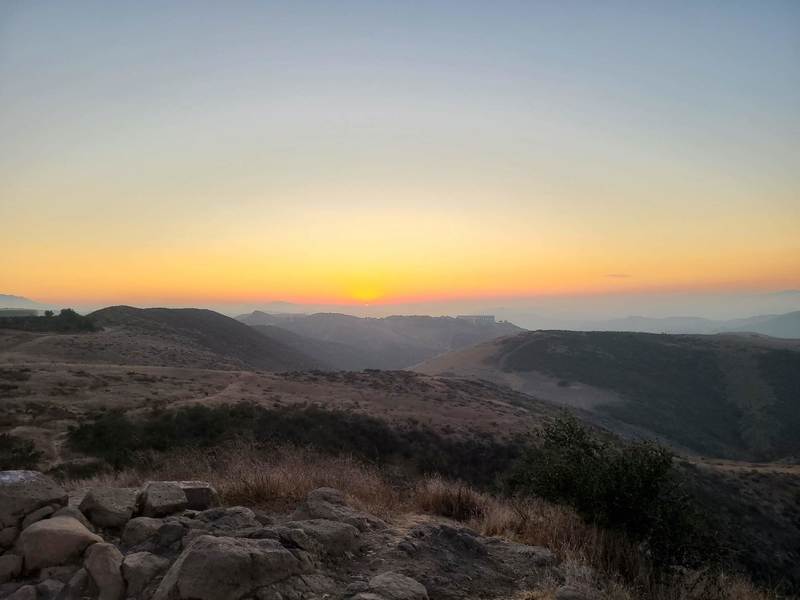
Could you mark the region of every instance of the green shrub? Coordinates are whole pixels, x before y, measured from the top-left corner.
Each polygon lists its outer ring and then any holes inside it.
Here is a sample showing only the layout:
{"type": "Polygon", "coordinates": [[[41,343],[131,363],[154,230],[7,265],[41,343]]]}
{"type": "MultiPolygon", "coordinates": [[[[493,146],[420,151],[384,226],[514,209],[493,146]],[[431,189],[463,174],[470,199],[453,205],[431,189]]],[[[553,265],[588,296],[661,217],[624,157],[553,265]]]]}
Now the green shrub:
{"type": "Polygon", "coordinates": [[[141,451],[165,451],[182,447],[210,447],[240,437],[245,437],[267,447],[288,444],[312,448],[324,454],[348,454],[376,464],[396,463],[419,474],[441,473],[483,487],[493,486],[499,473],[506,471],[521,454],[523,448],[519,442],[499,442],[490,438],[461,439],[446,437],[430,429],[410,424],[404,427],[393,427],[377,418],[350,412],[325,410],[317,407],[297,406],[267,408],[251,402],[210,407],[199,405],[168,411],[155,411],[134,420],[119,412],[109,412],[70,430],[68,440],[72,449],[106,460],[115,470],[133,464],[141,451]]]}
{"type": "Polygon", "coordinates": [[[42,457],[42,453],[37,449],[32,441],[23,439],[7,434],[0,434],[0,470],[19,470],[36,469],[42,457]]]}
{"type": "Polygon", "coordinates": [[[606,528],[622,531],[632,538],[643,542],[652,558],[659,565],[694,565],[707,562],[713,557],[710,528],[683,487],[673,465],[672,453],[667,449],[651,442],[624,444],[604,440],[594,435],[573,416],[564,414],[542,430],[540,444],[530,447],[510,471],[505,483],[510,493],[539,496],[548,500],[572,506],[588,521],[606,528]]]}

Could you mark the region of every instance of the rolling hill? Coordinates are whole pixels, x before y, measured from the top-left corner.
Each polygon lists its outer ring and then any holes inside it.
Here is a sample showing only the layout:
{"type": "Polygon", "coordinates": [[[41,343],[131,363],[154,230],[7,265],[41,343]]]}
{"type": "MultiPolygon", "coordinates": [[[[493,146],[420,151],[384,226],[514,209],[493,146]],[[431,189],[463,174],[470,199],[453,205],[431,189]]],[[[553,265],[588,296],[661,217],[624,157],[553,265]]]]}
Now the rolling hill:
{"type": "MultiPolygon", "coordinates": [[[[292,349],[279,341],[271,340],[233,319],[210,310],[189,308],[183,309],[149,308],[141,309],[125,306],[116,306],[99,310],[88,315],[94,322],[113,333],[119,331],[128,335],[135,352],[138,341],[153,340],[175,347],[175,352],[160,356],[156,362],[147,364],[172,364],[177,361],[169,359],[182,354],[196,354],[199,363],[212,363],[208,366],[258,369],[274,371],[323,367],[321,363],[292,349]]],[[[188,366],[201,366],[196,363],[188,366]]]]}
{"type": "Polygon", "coordinates": [[[501,383],[543,399],[587,410],[606,417],[610,429],[615,423],[637,427],[680,448],[718,457],[763,460],[790,457],[800,453],[800,346],[800,341],[779,340],[762,336],[729,334],[710,336],[604,332],[534,331],[498,340],[435,358],[416,368],[422,373],[484,379],[501,383]]]}
{"type": "Polygon", "coordinates": [[[476,324],[467,320],[449,317],[409,316],[394,316],[382,318],[363,318],[333,313],[319,313],[308,315],[286,314],[272,314],[257,311],[238,317],[241,322],[255,327],[262,333],[322,362],[335,369],[358,370],[366,368],[379,369],[397,369],[409,367],[440,354],[500,337],[522,332],[522,329],[510,323],[476,324]]]}
{"type": "Polygon", "coordinates": [[[279,371],[323,367],[321,363],[276,340],[269,339],[236,320],[208,310],[194,309],[141,309],[125,306],[103,308],[89,315],[90,322],[95,323],[100,330],[92,332],[22,331],[7,330],[0,338],[0,354],[14,355],[19,360],[141,365],[214,369],[255,370],[279,371]]]}

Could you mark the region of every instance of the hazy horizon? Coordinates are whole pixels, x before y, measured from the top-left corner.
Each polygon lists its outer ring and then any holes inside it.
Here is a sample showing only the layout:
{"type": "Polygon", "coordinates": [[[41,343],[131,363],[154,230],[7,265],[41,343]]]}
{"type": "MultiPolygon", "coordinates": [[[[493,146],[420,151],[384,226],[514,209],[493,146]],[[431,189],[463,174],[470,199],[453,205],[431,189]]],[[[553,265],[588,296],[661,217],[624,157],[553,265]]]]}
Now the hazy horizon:
{"type": "Polygon", "coordinates": [[[559,296],[516,298],[463,299],[435,302],[358,304],[319,304],[297,303],[274,300],[218,303],[199,300],[192,302],[138,302],[119,299],[87,304],[66,299],[53,303],[39,302],[40,308],[58,308],[69,307],[85,313],[112,305],[130,305],[142,308],[158,307],[169,308],[207,308],[233,317],[258,310],[270,313],[306,314],[321,312],[331,312],[363,317],[382,317],[400,315],[455,316],[461,314],[490,314],[501,320],[507,320],[526,328],[578,327],[592,323],[632,317],[642,317],[655,319],[689,317],[723,321],[762,315],[787,313],[800,310],[800,290],[780,290],[768,293],[690,294],[613,294],[597,296],[559,296]]]}

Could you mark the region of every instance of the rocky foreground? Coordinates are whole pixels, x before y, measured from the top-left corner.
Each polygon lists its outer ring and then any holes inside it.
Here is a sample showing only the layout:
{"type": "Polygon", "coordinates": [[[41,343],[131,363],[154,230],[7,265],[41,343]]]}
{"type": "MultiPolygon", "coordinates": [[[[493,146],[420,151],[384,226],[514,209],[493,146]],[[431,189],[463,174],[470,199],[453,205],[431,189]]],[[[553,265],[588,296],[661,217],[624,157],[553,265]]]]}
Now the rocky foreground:
{"type": "MultiPolygon", "coordinates": [[[[392,600],[521,598],[544,582],[565,581],[554,556],[548,549],[484,537],[464,527],[420,517],[393,525],[349,505],[341,492],[330,488],[315,489],[291,515],[267,514],[241,506],[221,507],[216,491],[204,482],[152,482],[141,488],[96,488],[68,494],[51,479],[35,471],[0,471],[0,597],[17,600],[138,599],[169,600],[183,599],[208,600],[248,599],[267,600],[310,600],[315,599],[392,600]]],[[[563,585],[554,596],[560,600],[578,600],[592,597],[583,591],[563,585]]]]}

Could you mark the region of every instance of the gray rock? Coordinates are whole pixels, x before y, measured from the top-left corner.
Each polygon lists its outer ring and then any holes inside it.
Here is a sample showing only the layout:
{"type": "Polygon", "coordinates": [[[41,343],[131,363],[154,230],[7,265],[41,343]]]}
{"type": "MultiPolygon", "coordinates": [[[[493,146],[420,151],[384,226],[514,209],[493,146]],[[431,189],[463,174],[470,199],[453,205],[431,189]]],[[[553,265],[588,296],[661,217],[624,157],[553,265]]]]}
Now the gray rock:
{"type": "Polygon", "coordinates": [[[167,559],[160,557],[148,552],[136,552],[125,557],[122,566],[123,577],[127,583],[127,592],[128,596],[136,596],[142,593],[153,579],[168,568],[170,563],[167,559]]]}
{"type": "Polygon", "coordinates": [[[219,496],[215,488],[207,482],[199,481],[171,481],[169,482],[163,482],[176,485],[184,491],[187,499],[187,509],[200,511],[219,506],[220,503],[219,496]]]}
{"type": "Polygon", "coordinates": [[[24,568],[28,573],[45,567],[61,565],[71,561],[81,555],[87,546],[103,541],[101,537],[91,532],[77,520],[66,516],[59,516],[34,523],[21,533],[18,543],[24,557],[24,568]]]}
{"type": "Polygon", "coordinates": [[[176,542],[180,541],[185,536],[187,529],[179,522],[165,522],[159,529],[157,535],[157,544],[160,546],[170,546],[176,542]]]}
{"type": "Polygon", "coordinates": [[[58,595],[57,600],[79,600],[84,596],[84,592],[87,588],[89,584],[89,576],[85,568],[81,568],[73,575],[58,595]]]}
{"type": "Polygon", "coordinates": [[[129,547],[136,546],[144,542],[157,535],[160,528],[163,524],[163,520],[149,517],[137,517],[129,520],[123,531],[121,542],[123,546],[129,547]]]}
{"type": "Polygon", "coordinates": [[[416,580],[395,572],[386,572],[372,578],[369,582],[369,591],[386,600],[428,600],[428,594],[426,588],[416,580]]]}
{"type": "Polygon", "coordinates": [[[106,543],[98,543],[88,548],[85,556],[84,567],[99,590],[98,600],[121,600],[125,591],[125,584],[122,574],[123,557],[119,550],[112,544],[106,543]]]}
{"type": "Polygon", "coordinates": [[[88,491],[80,504],[79,509],[95,526],[106,528],[121,528],[131,519],[136,509],[139,493],[138,488],[95,488],[88,491]]]}
{"type": "Polygon", "coordinates": [[[42,581],[49,579],[53,579],[65,583],[67,583],[71,579],[78,567],[75,565],[67,565],[61,566],[47,567],[40,570],[39,575],[39,580],[42,581]]]}
{"type": "Polygon", "coordinates": [[[48,505],[40,508],[26,515],[22,522],[21,529],[25,529],[30,525],[34,523],[52,515],[55,511],[53,507],[48,505]]]}
{"type": "Polygon", "coordinates": [[[307,566],[277,541],[269,539],[254,540],[225,537],[200,536],[186,548],[169,570],[157,589],[152,600],[175,600],[180,599],[207,600],[227,600],[231,598],[241,598],[251,594],[256,590],[292,576],[307,571],[307,566]]]}
{"type": "Polygon", "coordinates": [[[233,506],[235,507],[215,508],[203,511],[199,513],[194,517],[192,527],[216,531],[231,532],[244,529],[253,528],[260,528],[261,524],[256,518],[255,514],[251,509],[240,506],[233,506]]]}
{"type": "Polygon", "coordinates": [[[36,585],[37,595],[38,600],[55,600],[58,596],[64,587],[64,583],[54,579],[45,579],[45,580],[36,585]]]}
{"type": "Polygon", "coordinates": [[[360,531],[350,524],[322,519],[303,520],[286,523],[287,528],[300,530],[319,545],[323,553],[331,555],[341,555],[354,552],[360,547],[360,531]]]}
{"type": "Polygon", "coordinates": [[[303,503],[292,516],[292,520],[323,519],[342,522],[352,525],[361,531],[372,529],[386,529],[386,523],[373,515],[356,510],[346,503],[344,495],[339,491],[332,488],[319,488],[310,492],[303,503]]]}
{"type": "Polygon", "coordinates": [[[23,560],[21,556],[10,554],[7,554],[0,556],[0,584],[5,583],[19,576],[22,570],[22,566],[23,560]]]}
{"type": "Polygon", "coordinates": [[[37,592],[35,587],[31,585],[24,585],[16,590],[15,592],[8,596],[7,600],[37,600],[37,592]]]}
{"type": "Polygon", "coordinates": [[[15,526],[10,526],[0,530],[0,548],[8,548],[12,546],[17,538],[19,534],[19,528],[15,526]]]}
{"type": "Polygon", "coordinates": [[[148,484],[143,493],[142,500],[142,512],[144,516],[153,517],[161,517],[175,513],[187,508],[188,501],[185,493],[181,487],[175,483],[171,482],[152,482],[148,484]]]}
{"type": "Polygon", "coordinates": [[[82,523],[85,527],[91,531],[95,531],[92,525],[86,517],[79,509],[77,506],[68,505],[55,511],[52,516],[68,516],[74,518],[82,523]]]}
{"type": "Polygon", "coordinates": [[[55,504],[62,506],[67,503],[67,493],[50,478],[36,471],[23,471],[0,471],[0,529],[11,527],[18,527],[25,516],[46,505],[55,504]]]}

